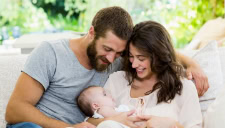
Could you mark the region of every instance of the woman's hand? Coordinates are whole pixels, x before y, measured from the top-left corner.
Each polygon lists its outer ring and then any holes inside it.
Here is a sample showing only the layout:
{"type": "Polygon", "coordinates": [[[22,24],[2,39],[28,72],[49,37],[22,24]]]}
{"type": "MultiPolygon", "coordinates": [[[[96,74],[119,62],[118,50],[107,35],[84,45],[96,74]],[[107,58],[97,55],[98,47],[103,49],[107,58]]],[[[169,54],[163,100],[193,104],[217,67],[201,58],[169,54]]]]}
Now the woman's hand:
{"type": "Polygon", "coordinates": [[[177,122],[175,120],[165,117],[160,117],[148,115],[144,116],[139,117],[144,120],[146,120],[146,124],[141,127],[143,128],[178,128],[177,126],[177,122]]]}

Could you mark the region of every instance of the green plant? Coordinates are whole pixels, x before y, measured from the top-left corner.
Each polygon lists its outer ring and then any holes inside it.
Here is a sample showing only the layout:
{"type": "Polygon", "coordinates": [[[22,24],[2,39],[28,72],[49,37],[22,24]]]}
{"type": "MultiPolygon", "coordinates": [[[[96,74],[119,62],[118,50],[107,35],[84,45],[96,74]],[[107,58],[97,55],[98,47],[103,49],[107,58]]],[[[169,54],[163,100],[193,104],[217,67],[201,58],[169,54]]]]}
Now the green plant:
{"type": "Polygon", "coordinates": [[[0,1],[4,3],[3,4],[0,8],[0,26],[5,26],[7,27],[9,31],[15,26],[19,26],[21,29],[22,33],[26,33],[31,32],[43,30],[46,28],[52,27],[52,26],[49,21],[46,14],[43,10],[42,8],[37,8],[31,4],[32,3],[28,0],[9,0],[11,1],[6,0],[2,0],[0,1]]]}
{"type": "Polygon", "coordinates": [[[55,28],[63,30],[70,30],[82,32],[87,32],[91,24],[92,19],[98,10],[105,7],[112,6],[120,6],[127,10],[131,15],[135,24],[147,20],[154,20],[159,22],[165,26],[170,33],[176,48],[182,48],[191,41],[193,37],[203,24],[210,19],[225,15],[224,14],[224,0],[156,0],[98,0],[9,0],[0,0],[0,27],[6,26],[9,31],[15,26],[20,26],[22,33],[27,33],[37,31],[42,31],[49,28],[55,28]]]}
{"type": "Polygon", "coordinates": [[[159,0],[161,1],[153,0],[137,0],[132,8],[130,12],[133,18],[135,23],[146,20],[153,20],[157,21],[161,23],[167,28],[171,35],[174,43],[175,48],[182,48],[191,41],[193,37],[203,24],[210,19],[212,19],[220,16],[221,18],[224,14],[224,13],[223,0],[172,0],[174,1],[168,0],[159,0]]]}

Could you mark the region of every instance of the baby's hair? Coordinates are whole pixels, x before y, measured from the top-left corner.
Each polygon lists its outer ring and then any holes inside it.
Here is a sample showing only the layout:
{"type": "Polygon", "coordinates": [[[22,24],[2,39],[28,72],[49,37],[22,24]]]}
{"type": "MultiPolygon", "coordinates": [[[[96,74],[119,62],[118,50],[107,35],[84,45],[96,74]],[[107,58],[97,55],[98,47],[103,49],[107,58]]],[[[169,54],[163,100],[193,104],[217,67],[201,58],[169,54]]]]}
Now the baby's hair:
{"type": "Polygon", "coordinates": [[[91,102],[90,104],[90,99],[88,98],[88,94],[86,94],[88,90],[94,87],[100,87],[98,86],[92,85],[88,87],[81,91],[79,96],[76,98],[78,107],[81,109],[81,110],[85,115],[90,117],[93,116],[94,112],[92,109],[91,102]]]}

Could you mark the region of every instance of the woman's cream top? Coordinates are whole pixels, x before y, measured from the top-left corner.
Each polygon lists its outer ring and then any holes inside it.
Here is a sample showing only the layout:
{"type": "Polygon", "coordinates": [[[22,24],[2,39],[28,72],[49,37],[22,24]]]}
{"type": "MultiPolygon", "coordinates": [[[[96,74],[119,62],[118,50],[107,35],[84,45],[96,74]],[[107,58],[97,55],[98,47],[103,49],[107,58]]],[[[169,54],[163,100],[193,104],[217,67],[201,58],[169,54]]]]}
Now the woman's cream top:
{"type": "Polygon", "coordinates": [[[177,94],[173,100],[169,103],[164,102],[157,104],[157,94],[158,90],[156,90],[148,95],[142,97],[136,98],[132,98],[130,97],[130,93],[131,87],[125,77],[125,72],[123,71],[119,71],[110,75],[105,85],[105,90],[109,92],[115,100],[118,107],[121,104],[127,105],[131,109],[135,109],[137,114],[140,115],[151,115],[163,117],[168,117],[173,119],[177,121],[186,128],[197,128],[201,127],[202,123],[202,116],[198,97],[196,88],[192,81],[185,79],[182,80],[183,85],[182,94],[180,95],[177,94]]]}

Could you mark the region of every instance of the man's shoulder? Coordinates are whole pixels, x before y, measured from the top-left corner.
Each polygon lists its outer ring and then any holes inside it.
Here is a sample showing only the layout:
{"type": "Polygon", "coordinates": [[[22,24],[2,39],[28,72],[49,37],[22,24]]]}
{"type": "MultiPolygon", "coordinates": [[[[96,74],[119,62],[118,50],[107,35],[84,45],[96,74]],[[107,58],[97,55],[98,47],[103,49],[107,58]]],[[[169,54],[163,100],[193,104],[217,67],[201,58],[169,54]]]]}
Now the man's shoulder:
{"type": "Polygon", "coordinates": [[[62,47],[69,46],[69,39],[56,39],[58,40],[45,41],[42,43],[48,45],[52,47],[62,47]]]}
{"type": "Polygon", "coordinates": [[[39,44],[35,49],[36,50],[37,49],[41,49],[46,50],[44,49],[48,50],[46,51],[53,50],[57,47],[60,48],[60,47],[64,47],[68,44],[69,40],[67,39],[58,39],[58,40],[44,41],[39,44]]]}

